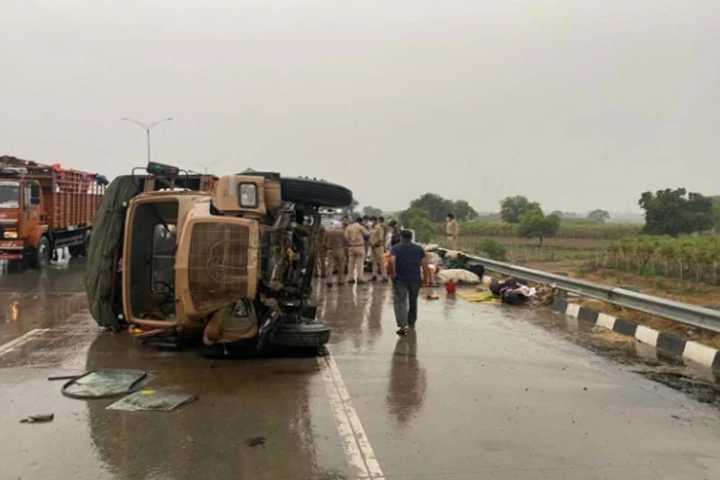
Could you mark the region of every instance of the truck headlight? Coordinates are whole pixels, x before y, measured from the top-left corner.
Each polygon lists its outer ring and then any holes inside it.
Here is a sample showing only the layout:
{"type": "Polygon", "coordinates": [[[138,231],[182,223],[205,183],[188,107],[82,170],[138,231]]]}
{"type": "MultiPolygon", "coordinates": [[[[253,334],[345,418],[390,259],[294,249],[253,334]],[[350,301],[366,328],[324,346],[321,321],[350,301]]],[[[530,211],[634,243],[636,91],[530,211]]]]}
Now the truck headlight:
{"type": "Polygon", "coordinates": [[[7,239],[17,239],[18,237],[18,233],[15,231],[5,231],[4,234],[4,238],[7,239]]]}
{"type": "Polygon", "coordinates": [[[239,196],[240,206],[244,208],[258,208],[258,201],[257,188],[256,184],[252,183],[241,183],[238,188],[239,188],[239,196]]]}

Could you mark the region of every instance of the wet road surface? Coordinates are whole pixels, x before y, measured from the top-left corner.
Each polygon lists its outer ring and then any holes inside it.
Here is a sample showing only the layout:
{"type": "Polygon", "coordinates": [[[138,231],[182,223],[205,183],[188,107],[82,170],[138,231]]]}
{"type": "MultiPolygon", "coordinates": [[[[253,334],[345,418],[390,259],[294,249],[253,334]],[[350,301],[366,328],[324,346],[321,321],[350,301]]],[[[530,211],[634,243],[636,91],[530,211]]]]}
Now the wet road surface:
{"type": "Polygon", "coordinates": [[[241,478],[254,479],[472,479],[479,478],[524,479],[566,478],[707,479],[720,477],[720,410],[636,372],[678,368],[656,360],[654,351],[630,341],[583,329],[548,311],[470,304],[458,299],[422,300],[417,331],[405,338],[395,336],[390,289],[382,285],[318,291],[319,313],[333,328],[329,357],[222,360],[204,358],[195,351],[165,352],[144,348],[127,335],[102,332],[89,317],[82,289],[83,263],[73,261],[68,268],[18,272],[0,277],[0,462],[0,478],[151,479],[241,478]],[[143,368],[152,374],[151,388],[170,386],[197,395],[198,400],[171,413],[133,413],[105,410],[114,400],[77,401],[60,395],[61,382],[47,382],[47,376],[77,373],[98,368],[143,368]],[[30,425],[17,423],[26,415],[51,412],[56,415],[53,423],[30,425]]]}

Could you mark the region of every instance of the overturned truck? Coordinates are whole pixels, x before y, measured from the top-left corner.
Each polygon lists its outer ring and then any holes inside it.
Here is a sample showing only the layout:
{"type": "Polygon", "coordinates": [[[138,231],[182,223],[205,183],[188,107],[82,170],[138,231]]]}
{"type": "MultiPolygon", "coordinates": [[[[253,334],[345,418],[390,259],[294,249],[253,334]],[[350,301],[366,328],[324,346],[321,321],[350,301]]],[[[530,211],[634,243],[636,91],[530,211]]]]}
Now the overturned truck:
{"type": "Polygon", "coordinates": [[[202,337],[204,345],[251,345],[261,351],[265,346],[320,347],[329,340],[330,329],[316,318],[315,308],[310,302],[311,286],[321,228],[319,209],[323,207],[344,207],[352,203],[352,192],[346,188],[329,182],[298,178],[285,178],[276,173],[250,171],[221,178],[184,172],[176,168],[159,164],[149,164],[146,174],[117,177],[108,188],[96,219],[95,232],[89,245],[86,286],[91,313],[99,325],[115,330],[134,324],[155,335],[202,337]]]}

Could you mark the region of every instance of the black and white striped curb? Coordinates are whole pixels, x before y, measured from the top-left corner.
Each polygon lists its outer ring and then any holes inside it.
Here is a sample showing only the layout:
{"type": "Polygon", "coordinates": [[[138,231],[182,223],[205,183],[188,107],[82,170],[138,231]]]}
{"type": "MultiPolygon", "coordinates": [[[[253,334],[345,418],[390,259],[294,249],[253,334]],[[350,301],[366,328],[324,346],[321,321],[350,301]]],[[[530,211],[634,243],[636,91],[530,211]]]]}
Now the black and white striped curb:
{"type": "Polygon", "coordinates": [[[567,315],[589,324],[606,328],[620,334],[633,337],[643,343],[648,344],[656,348],[658,352],[671,357],[686,359],[720,372],[720,353],[715,349],[696,342],[687,340],[672,334],[660,331],[576,304],[570,303],[562,296],[556,296],[552,306],[553,310],[567,315]]]}

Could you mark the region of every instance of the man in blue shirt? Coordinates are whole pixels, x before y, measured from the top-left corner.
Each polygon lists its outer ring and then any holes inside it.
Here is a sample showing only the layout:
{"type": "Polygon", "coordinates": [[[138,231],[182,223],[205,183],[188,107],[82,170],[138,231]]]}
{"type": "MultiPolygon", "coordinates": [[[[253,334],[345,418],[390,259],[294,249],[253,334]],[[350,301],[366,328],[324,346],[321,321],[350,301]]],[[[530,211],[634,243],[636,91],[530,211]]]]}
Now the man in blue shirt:
{"type": "Polygon", "coordinates": [[[393,290],[394,310],[398,327],[397,335],[406,335],[409,328],[413,328],[417,319],[417,308],[418,296],[421,284],[421,267],[425,258],[425,252],[422,247],[412,242],[412,233],[404,229],[400,234],[400,242],[392,247],[391,256],[394,275],[393,282],[393,290]]]}

